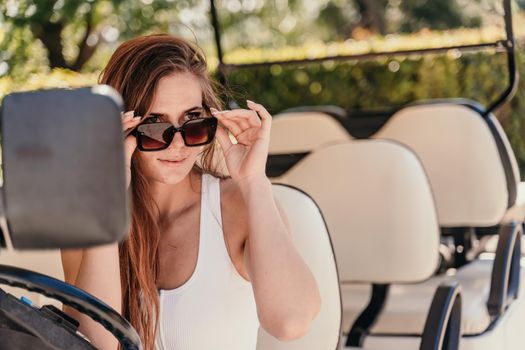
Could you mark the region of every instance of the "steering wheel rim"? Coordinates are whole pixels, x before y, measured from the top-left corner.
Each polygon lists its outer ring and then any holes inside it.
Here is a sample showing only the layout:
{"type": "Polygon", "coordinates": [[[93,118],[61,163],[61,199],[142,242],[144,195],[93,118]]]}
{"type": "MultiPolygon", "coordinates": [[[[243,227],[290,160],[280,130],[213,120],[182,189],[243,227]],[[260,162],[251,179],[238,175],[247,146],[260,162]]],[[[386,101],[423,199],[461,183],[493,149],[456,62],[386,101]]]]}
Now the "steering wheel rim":
{"type": "Polygon", "coordinates": [[[74,286],[52,277],[28,270],[16,267],[0,264],[0,283],[38,293],[57,300],[68,306],[73,308],[78,311],[87,315],[100,324],[114,336],[125,350],[143,350],[142,344],[139,336],[131,324],[112,308],[100,300],[88,293],[74,286]]]}

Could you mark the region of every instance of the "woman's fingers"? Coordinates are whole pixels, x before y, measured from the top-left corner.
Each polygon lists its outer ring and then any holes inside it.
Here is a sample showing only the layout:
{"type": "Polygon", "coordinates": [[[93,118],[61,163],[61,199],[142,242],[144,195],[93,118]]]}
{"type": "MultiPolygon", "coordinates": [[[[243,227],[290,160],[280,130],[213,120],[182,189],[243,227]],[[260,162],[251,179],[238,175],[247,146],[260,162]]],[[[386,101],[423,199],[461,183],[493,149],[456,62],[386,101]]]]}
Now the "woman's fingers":
{"type": "Polygon", "coordinates": [[[233,116],[224,116],[223,119],[226,119],[236,123],[240,128],[243,131],[252,127],[253,127],[249,122],[247,118],[239,116],[231,115],[233,116]]]}
{"type": "Polygon", "coordinates": [[[241,110],[235,110],[233,111],[228,111],[228,113],[219,113],[215,114],[221,125],[227,128],[238,141],[244,144],[250,144],[251,136],[260,129],[261,125],[260,121],[253,111],[242,111],[241,115],[235,114],[241,110]],[[252,119],[251,121],[248,119],[252,119]]]}
{"type": "Polygon", "coordinates": [[[226,121],[226,120],[235,122],[240,128],[243,131],[251,127],[262,127],[266,130],[270,130],[272,117],[263,105],[247,100],[247,105],[249,109],[239,109],[220,111],[212,110],[213,115],[217,117],[222,122],[226,121]]]}
{"type": "Polygon", "coordinates": [[[132,156],[137,146],[137,141],[135,137],[133,136],[127,136],[124,140],[124,145],[125,167],[125,172],[127,188],[129,188],[130,183],[131,179],[131,162],[132,156]]]}
{"type": "Polygon", "coordinates": [[[272,117],[270,114],[263,105],[254,102],[249,100],[247,100],[247,105],[251,110],[256,112],[257,114],[261,119],[261,124],[263,129],[267,131],[271,130],[271,123],[272,117]]]}
{"type": "Polygon", "coordinates": [[[212,113],[219,119],[223,119],[234,120],[238,122],[240,126],[242,126],[243,130],[252,127],[261,127],[261,121],[255,112],[251,110],[241,109],[235,109],[231,110],[219,111],[212,113]]]}
{"type": "Polygon", "coordinates": [[[122,123],[122,128],[125,136],[128,136],[129,132],[130,132],[142,121],[142,117],[140,116],[134,116],[134,111],[129,111],[125,113],[122,113],[121,117],[122,123]]]}
{"type": "Polygon", "coordinates": [[[131,131],[140,123],[140,119],[138,117],[139,120],[135,121],[132,121],[125,124],[123,124],[123,129],[125,136],[128,136],[131,131]]]}
{"type": "Polygon", "coordinates": [[[134,115],[134,111],[129,111],[121,114],[122,125],[124,136],[124,147],[126,167],[130,168],[132,154],[135,150],[137,146],[137,142],[135,137],[128,134],[142,121],[142,117],[134,115]]]}
{"type": "Polygon", "coordinates": [[[129,126],[130,122],[132,122],[134,119],[134,111],[129,111],[121,114],[121,119],[123,126],[123,130],[126,130],[126,127],[129,126]]]}
{"type": "Polygon", "coordinates": [[[226,154],[232,146],[233,144],[228,134],[228,131],[221,126],[219,125],[216,132],[216,136],[218,140],[221,147],[226,154]]]}
{"type": "Polygon", "coordinates": [[[243,128],[241,127],[237,121],[229,119],[230,118],[221,117],[217,116],[217,118],[221,124],[225,127],[236,137],[239,135],[243,132],[243,128]]]}
{"type": "Polygon", "coordinates": [[[132,111],[128,111],[124,113],[124,112],[121,113],[121,117],[123,121],[129,121],[132,117],[133,119],[134,113],[133,109],[132,111]]]}
{"type": "Polygon", "coordinates": [[[126,166],[129,168],[131,165],[131,158],[137,146],[137,142],[135,137],[131,136],[127,136],[124,140],[124,146],[125,158],[126,166]]]}

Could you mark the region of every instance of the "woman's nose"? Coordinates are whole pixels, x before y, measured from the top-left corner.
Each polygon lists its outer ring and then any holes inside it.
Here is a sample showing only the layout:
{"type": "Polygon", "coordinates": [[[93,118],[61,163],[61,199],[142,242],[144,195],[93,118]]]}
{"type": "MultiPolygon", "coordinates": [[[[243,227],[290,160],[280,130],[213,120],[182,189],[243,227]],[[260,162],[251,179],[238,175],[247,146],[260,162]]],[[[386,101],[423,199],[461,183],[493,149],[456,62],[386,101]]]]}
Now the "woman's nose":
{"type": "Polygon", "coordinates": [[[185,146],[182,136],[181,132],[176,132],[174,135],[172,140],[168,148],[180,148],[185,146]]]}

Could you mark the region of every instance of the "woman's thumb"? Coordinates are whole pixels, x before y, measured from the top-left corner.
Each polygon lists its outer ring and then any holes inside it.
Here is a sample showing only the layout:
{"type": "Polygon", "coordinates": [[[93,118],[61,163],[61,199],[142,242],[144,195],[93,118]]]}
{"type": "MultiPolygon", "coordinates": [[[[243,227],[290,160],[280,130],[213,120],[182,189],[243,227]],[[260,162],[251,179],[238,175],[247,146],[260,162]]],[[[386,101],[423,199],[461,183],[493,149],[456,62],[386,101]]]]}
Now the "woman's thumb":
{"type": "Polygon", "coordinates": [[[132,154],[136,148],[137,144],[136,138],[134,136],[130,135],[124,139],[124,146],[125,158],[126,166],[130,168],[132,154]]]}

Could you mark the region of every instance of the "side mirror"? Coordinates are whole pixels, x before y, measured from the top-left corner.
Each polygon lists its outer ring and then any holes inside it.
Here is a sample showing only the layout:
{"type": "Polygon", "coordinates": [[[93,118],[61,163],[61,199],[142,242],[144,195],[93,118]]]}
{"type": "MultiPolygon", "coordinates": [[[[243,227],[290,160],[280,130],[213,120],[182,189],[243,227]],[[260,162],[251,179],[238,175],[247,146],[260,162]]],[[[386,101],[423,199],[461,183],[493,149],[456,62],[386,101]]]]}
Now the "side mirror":
{"type": "Polygon", "coordinates": [[[14,249],[76,248],[93,246],[122,240],[129,229],[129,207],[126,189],[121,121],[120,115],[123,105],[121,96],[109,86],[101,85],[90,88],[42,90],[9,94],[4,98],[1,108],[1,137],[3,184],[0,205],[1,226],[4,236],[3,247],[11,243],[14,249]]]}

